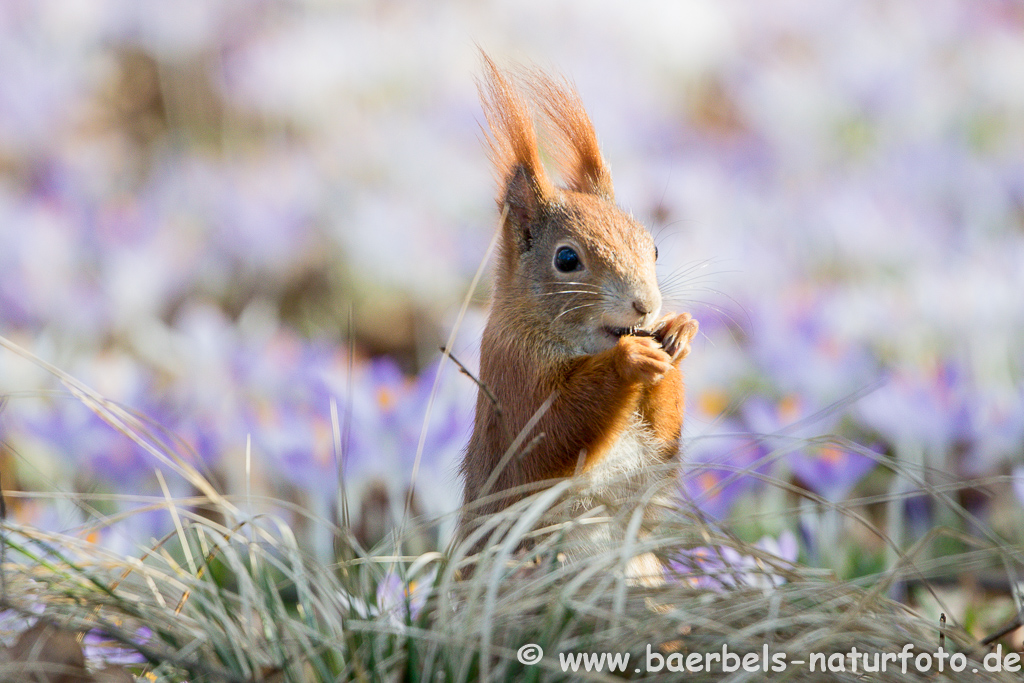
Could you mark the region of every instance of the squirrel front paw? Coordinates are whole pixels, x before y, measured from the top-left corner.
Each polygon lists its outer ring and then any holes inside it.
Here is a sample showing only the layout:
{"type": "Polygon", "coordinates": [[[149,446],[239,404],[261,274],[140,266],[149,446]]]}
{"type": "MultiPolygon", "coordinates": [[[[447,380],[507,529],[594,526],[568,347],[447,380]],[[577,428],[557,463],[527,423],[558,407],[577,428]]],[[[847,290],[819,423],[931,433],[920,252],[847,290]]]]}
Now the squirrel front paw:
{"type": "Polygon", "coordinates": [[[690,343],[698,331],[698,322],[688,313],[684,312],[665,315],[654,328],[653,336],[660,344],[665,353],[669,355],[673,364],[681,360],[687,356],[691,349],[690,343]]]}
{"type": "Polygon", "coordinates": [[[654,384],[672,369],[672,359],[662,348],[658,341],[650,337],[624,336],[618,340],[616,347],[616,367],[620,375],[627,381],[640,383],[646,385],[654,384]]]}

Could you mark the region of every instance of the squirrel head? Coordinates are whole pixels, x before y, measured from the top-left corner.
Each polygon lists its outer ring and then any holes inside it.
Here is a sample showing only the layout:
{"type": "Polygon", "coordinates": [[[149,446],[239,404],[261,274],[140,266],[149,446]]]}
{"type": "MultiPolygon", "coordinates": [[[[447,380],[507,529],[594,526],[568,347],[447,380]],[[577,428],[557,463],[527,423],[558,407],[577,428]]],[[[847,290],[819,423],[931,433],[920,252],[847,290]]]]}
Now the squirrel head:
{"type": "Polygon", "coordinates": [[[550,180],[540,159],[532,111],[509,77],[484,54],[485,78],[479,91],[490,130],[488,141],[499,184],[498,203],[504,210],[494,307],[526,324],[531,332],[576,354],[593,354],[612,347],[622,335],[652,326],[660,312],[661,298],[655,271],[657,249],[648,230],[615,204],[610,172],[600,152],[593,127],[573,87],[536,71],[523,71],[519,77],[546,120],[553,145],[552,156],[564,180],[564,187],[556,187],[550,180]]]}

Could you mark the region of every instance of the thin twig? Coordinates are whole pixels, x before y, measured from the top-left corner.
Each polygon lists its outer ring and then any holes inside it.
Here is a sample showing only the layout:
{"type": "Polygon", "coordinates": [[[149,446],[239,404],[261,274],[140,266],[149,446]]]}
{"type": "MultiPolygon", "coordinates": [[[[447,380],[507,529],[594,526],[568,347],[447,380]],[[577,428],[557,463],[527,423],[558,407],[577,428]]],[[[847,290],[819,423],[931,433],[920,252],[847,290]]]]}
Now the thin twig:
{"type": "Polygon", "coordinates": [[[981,641],[982,646],[988,646],[1003,637],[1017,629],[1024,626],[1024,622],[1020,616],[1018,616],[1005,626],[998,631],[988,636],[981,641]]]}
{"type": "Polygon", "coordinates": [[[475,376],[452,352],[448,350],[442,344],[439,348],[442,353],[446,353],[453,362],[459,367],[460,371],[476,383],[479,388],[492,403],[496,412],[500,417],[502,414],[502,409],[498,400],[486,384],[475,376]]]}

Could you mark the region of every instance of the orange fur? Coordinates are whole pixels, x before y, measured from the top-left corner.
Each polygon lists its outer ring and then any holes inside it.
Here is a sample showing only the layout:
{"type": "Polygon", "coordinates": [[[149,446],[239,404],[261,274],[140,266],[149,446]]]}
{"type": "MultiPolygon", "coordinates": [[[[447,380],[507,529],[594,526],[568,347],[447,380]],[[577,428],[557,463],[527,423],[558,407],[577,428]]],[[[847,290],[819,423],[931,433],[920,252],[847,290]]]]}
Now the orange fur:
{"type": "MultiPolygon", "coordinates": [[[[500,186],[504,187],[519,167],[523,167],[533,179],[542,195],[552,195],[553,188],[540,160],[532,112],[525,101],[513,86],[508,76],[498,69],[490,58],[483,54],[485,70],[485,81],[477,86],[490,133],[487,137],[491,161],[497,175],[500,186]]],[[[503,194],[499,199],[499,205],[504,202],[503,194]]]]}
{"type": "Polygon", "coordinates": [[[597,138],[590,119],[577,93],[567,81],[558,81],[539,71],[532,71],[529,86],[532,93],[546,115],[553,145],[552,154],[567,187],[575,191],[599,195],[610,201],[614,201],[614,192],[610,171],[601,154],[597,138]]]}
{"type": "Polygon", "coordinates": [[[682,379],[682,374],[678,367],[673,367],[673,371],[667,372],[664,378],[645,393],[639,407],[646,423],[650,424],[667,460],[675,454],[681,434],[685,401],[685,392],[682,379]]]}

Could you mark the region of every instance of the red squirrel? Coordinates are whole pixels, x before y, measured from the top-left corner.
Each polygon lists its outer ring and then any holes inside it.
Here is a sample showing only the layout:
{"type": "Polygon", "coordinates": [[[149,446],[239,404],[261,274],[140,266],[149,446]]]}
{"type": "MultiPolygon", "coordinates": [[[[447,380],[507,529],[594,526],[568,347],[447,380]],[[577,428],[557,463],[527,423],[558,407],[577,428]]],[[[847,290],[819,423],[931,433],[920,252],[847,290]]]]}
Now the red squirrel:
{"type": "Polygon", "coordinates": [[[499,182],[498,204],[502,211],[493,299],[481,346],[480,383],[473,433],[461,465],[466,507],[460,530],[465,537],[477,516],[501,510],[526,495],[516,487],[574,476],[580,485],[577,508],[627,497],[630,492],[674,481],[683,416],[684,392],[680,363],[688,354],[699,324],[687,313],[660,314],[662,302],[655,271],[657,249],[650,231],[616,205],[609,168],[601,154],[594,129],[576,91],[568,83],[535,71],[505,72],[484,54],[485,75],[479,91],[487,123],[490,156],[499,182]],[[542,164],[529,101],[547,124],[553,146],[550,151],[564,185],[556,187],[542,164]]]}

